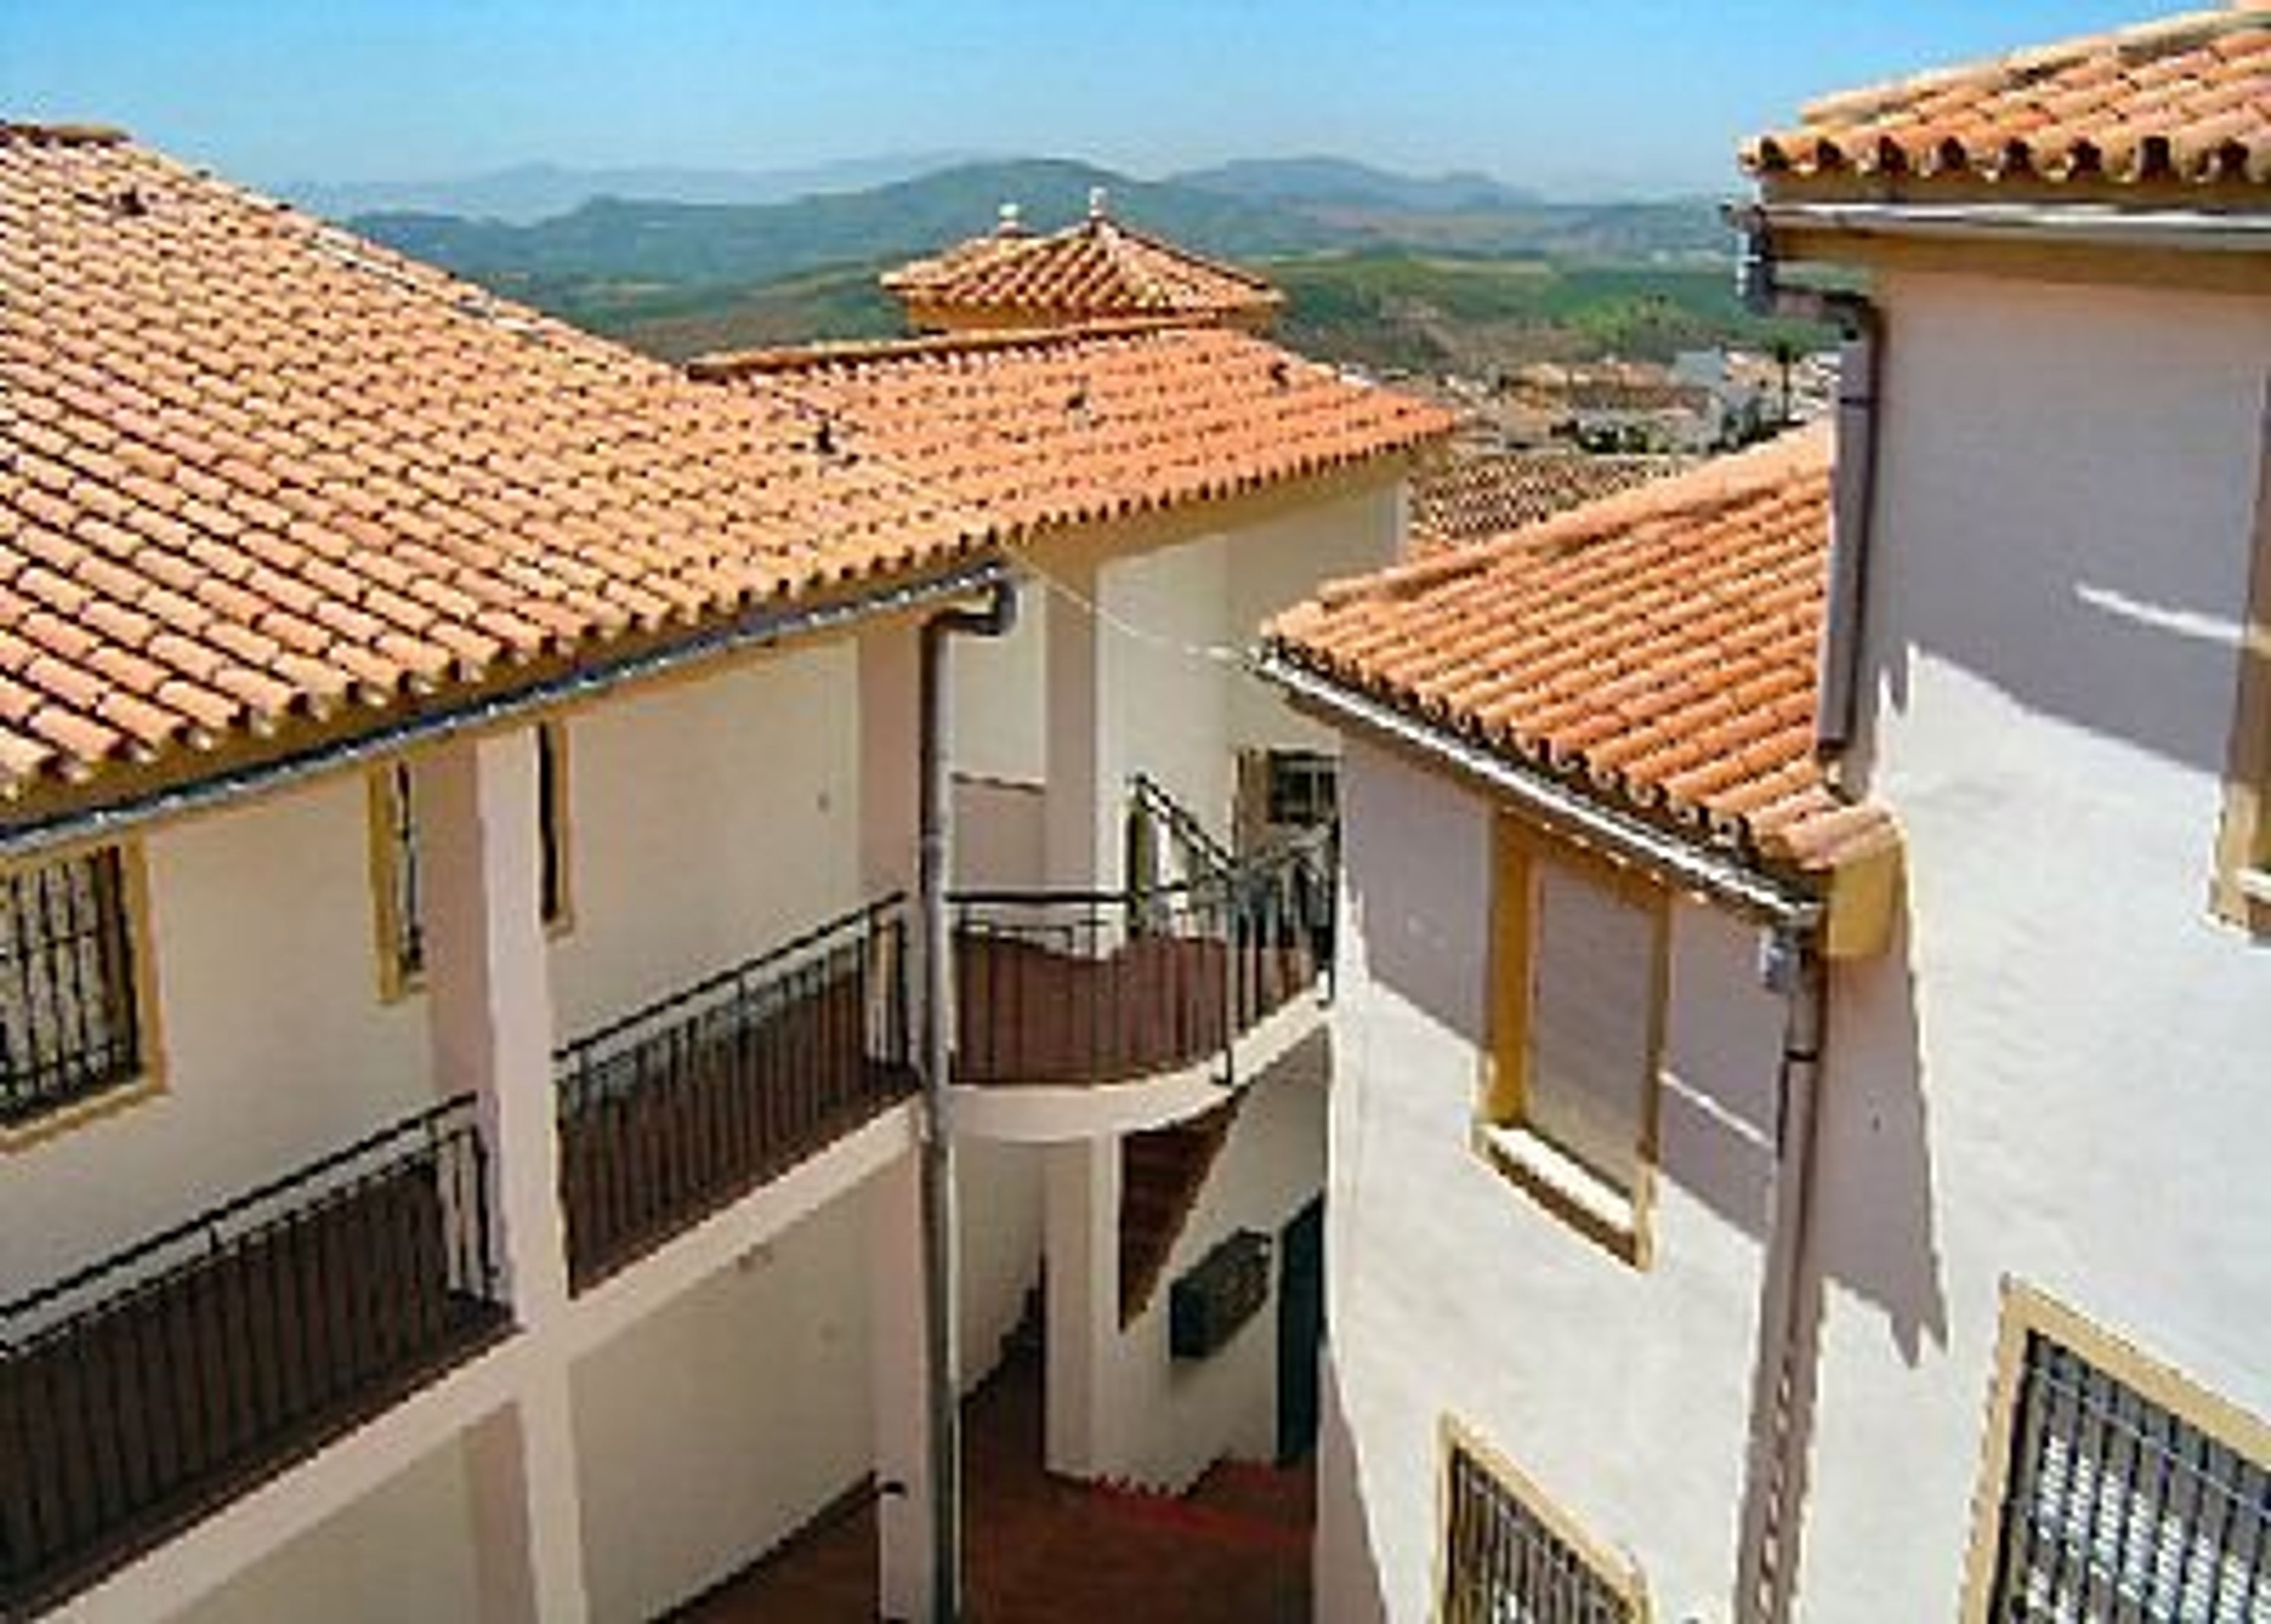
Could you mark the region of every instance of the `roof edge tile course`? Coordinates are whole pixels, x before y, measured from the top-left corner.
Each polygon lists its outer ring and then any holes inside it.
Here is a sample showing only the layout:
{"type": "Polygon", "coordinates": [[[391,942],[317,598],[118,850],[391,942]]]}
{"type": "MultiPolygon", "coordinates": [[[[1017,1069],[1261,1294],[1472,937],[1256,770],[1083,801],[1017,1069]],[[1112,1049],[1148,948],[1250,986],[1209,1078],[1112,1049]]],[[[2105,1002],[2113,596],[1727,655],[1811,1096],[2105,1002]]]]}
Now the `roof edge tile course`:
{"type": "Polygon", "coordinates": [[[1591,503],[1507,536],[1337,583],[1271,622],[1263,636],[1277,657],[1437,729],[1711,845],[1734,846],[1769,867],[1818,871],[1873,843],[1889,824],[1880,808],[1850,806],[1813,757],[1814,671],[1828,545],[1830,445],[1826,428],[1812,428],[1591,503]]]}
{"type": "Polygon", "coordinates": [[[1837,183],[1880,177],[1931,186],[2106,183],[2116,189],[2223,194],[2253,207],[2271,179],[2271,13],[2252,6],[2187,12],[1827,95],[1804,105],[1796,125],[1755,137],[1742,148],[1742,164],[1772,190],[1803,191],[1837,183]]]}

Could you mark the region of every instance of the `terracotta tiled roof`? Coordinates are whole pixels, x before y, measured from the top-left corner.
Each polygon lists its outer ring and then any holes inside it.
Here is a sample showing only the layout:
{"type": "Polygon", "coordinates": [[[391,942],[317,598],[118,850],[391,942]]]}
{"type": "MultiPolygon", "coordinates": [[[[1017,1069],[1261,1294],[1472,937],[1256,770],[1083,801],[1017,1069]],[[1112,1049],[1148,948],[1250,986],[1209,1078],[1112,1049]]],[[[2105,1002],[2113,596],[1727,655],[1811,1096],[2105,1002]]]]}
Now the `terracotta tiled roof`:
{"type": "Polygon", "coordinates": [[[886,388],[929,377],[932,387],[865,407],[877,426],[864,447],[838,437],[864,372],[857,363],[733,391],[706,385],[101,130],[0,125],[0,795],[23,819],[379,728],[412,710],[450,705],[853,588],[937,573],[1030,519],[1190,500],[1400,447],[1431,425],[1427,415],[1255,345],[1203,387],[1197,352],[1129,335],[1059,369],[941,360],[885,371],[886,388]],[[1040,471],[1016,436],[1066,415],[1082,378],[1091,402],[1054,443],[1094,451],[1066,473],[1040,471]],[[1121,431],[1160,390],[1217,436],[1210,443],[1121,431]]]}
{"type": "Polygon", "coordinates": [[[1829,508],[1828,437],[1811,429],[1565,514],[1523,533],[1336,585],[1277,619],[1266,634],[1278,656],[1531,768],[1552,772],[1624,808],[1803,869],[1826,867],[1884,827],[1880,812],[1841,802],[1813,756],[1815,663],[1824,585],[1829,508]]]}
{"type": "Polygon", "coordinates": [[[83,780],[108,764],[169,758],[331,723],[368,721],[437,690],[511,683],[513,672],[875,575],[934,563],[987,539],[988,523],[880,465],[854,465],[815,451],[811,426],[791,404],[754,394],[731,402],[675,373],[108,134],[16,127],[0,134],[0,794],[19,798],[42,778],[83,780]]]}
{"type": "Polygon", "coordinates": [[[2258,5],[2196,12],[1831,97],[1804,108],[1798,128],[1757,137],[1744,151],[1745,166],[1769,179],[1815,180],[1849,175],[2001,181],[2222,183],[2259,187],[2271,183],[2271,12],[2258,5]]]}
{"type": "Polygon", "coordinates": [[[1266,321],[1282,302],[1282,294],[1264,279],[1140,233],[1107,217],[1098,205],[1083,221],[1050,235],[1034,236],[1005,221],[1003,228],[887,273],[882,285],[905,302],[920,324],[955,327],[1006,323],[1026,326],[1117,317],[1158,317],[1236,321],[1249,325],[1266,321]]]}
{"type": "Polygon", "coordinates": [[[834,444],[847,455],[880,457],[1020,531],[1059,528],[1218,499],[1417,447],[1451,432],[1451,414],[1402,393],[1351,380],[1261,339],[1229,329],[1150,324],[763,352],[696,362],[695,374],[791,399],[830,421],[834,444]]]}
{"type": "Polygon", "coordinates": [[[1661,479],[1691,465],[1685,459],[1671,457],[1590,455],[1567,451],[1518,451],[1467,457],[1444,462],[1414,480],[1411,488],[1411,533],[1415,548],[1455,546],[1495,538],[1594,500],[1661,479]]]}

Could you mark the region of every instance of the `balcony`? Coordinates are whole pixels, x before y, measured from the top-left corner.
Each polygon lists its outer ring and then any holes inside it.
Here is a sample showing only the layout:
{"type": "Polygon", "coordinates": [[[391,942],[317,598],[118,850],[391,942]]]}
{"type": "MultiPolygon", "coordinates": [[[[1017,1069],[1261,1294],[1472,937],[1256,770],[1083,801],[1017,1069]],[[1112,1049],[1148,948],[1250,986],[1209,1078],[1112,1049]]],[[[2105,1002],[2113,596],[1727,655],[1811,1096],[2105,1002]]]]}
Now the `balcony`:
{"type": "Polygon", "coordinates": [[[915,1091],[908,1058],[904,907],[897,898],[837,920],[763,956],[721,972],[562,1047],[555,1055],[561,1146],[561,1185],[573,1288],[581,1292],[871,1120],[915,1091]]]}
{"type": "Polygon", "coordinates": [[[503,1334],[510,1326],[489,1247],[488,1159],[466,1096],[420,1114],[0,1308],[0,1613],[16,1617],[53,1602],[359,1424],[503,1334]]]}
{"type": "Polygon", "coordinates": [[[1090,1086],[1128,1083],[1216,1062],[1223,1082],[1233,1082],[1237,1041],[1315,983],[1330,960],[1333,896],[1329,853],[1322,839],[1293,844],[1157,889],[1120,892],[992,891],[960,893],[953,905],[957,963],[956,1081],[980,1086],[1090,1086]]]}

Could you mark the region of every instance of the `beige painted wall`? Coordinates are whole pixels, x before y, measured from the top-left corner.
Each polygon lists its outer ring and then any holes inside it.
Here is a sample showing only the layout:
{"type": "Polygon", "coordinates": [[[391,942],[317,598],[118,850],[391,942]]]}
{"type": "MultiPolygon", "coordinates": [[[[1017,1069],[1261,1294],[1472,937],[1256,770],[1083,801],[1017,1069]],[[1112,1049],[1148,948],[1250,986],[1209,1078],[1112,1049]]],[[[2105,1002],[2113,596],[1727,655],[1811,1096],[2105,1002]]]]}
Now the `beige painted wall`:
{"type": "Polygon", "coordinates": [[[745,663],[721,674],[670,684],[576,713],[569,729],[575,928],[554,943],[552,970],[557,1018],[563,1035],[584,1032],[861,905],[858,649],[846,641],[745,663]]]}
{"type": "Polygon", "coordinates": [[[1354,741],[1346,754],[1343,980],[1336,995],[1327,1250],[1332,1357],[1317,1573],[1321,1620],[1428,1619],[1436,1556],[1440,1426],[1453,1417],[1509,1457],[1605,1548],[1624,1552],[1646,1576],[1656,1617],[1723,1619],[1731,1593],[1783,1013],[1781,1001],[1756,985],[1752,933],[1696,904],[1675,902],[1650,1266],[1636,1270],[1552,1214],[1482,1160],[1470,1147],[1487,1030],[1492,814],[1484,801],[1400,758],[1354,741]]]}
{"type": "Polygon", "coordinates": [[[646,1619],[733,1572],[857,1480],[867,1470],[870,1439],[865,1203],[857,1198],[834,1201],[579,1362],[573,1380],[588,1586],[596,1624],[646,1619]]]}
{"type": "Polygon", "coordinates": [[[1220,1456],[1269,1461],[1275,1455],[1277,1396],[1279,1259],[1277,1244],[1283,1229],[1323,1187],[1325,1114],[1329,1061],[1328,1040],[1321,1032],[1254,1083],[1160,1277],[1152,1302],[1117,1341],[1106,1380],[1111,1397],[1101,1427],[1112,1473],[1147,1484],[1181,1490],[1220,1456]],[[1219,1351],[1203,1361],[1175,1361],[1169,1348],[1170,1285],[1221,1241],[1242,1228],[1259,1231],[1272,1240],[1270,1295],[1259,1313],[1219,1351]]]}
{"type": "Polygon", "coordinates": [[[279,1624],[283,1621],[321,1619],[327,1624],[451,1624],[477,1617],[475,1562],[465,1455],[454,1439],[332,1518],[279,1550],[177,1616],[182,1624],[279,1624]]]}
{"type": "Polygon", "coordinates": [[[2019,1276],[2259,1415],[2271,1415],[2271,1186],[2261,1174],[2271,1129],[2271,956],[2207,913],[2271,362],[2271,301],[1903,275],[1883,286],[1890,336],[1879,539],[1870,583],[1869,788],[1897,811],[1907,837],[1908,924],[1891,957],[1838,982],[1832,1032],[1821,1246],[1828,1301],[1801,1608],[1810,1620],[1950,1616],[1968,1536],[2002,1276],[2019,1276]]]}

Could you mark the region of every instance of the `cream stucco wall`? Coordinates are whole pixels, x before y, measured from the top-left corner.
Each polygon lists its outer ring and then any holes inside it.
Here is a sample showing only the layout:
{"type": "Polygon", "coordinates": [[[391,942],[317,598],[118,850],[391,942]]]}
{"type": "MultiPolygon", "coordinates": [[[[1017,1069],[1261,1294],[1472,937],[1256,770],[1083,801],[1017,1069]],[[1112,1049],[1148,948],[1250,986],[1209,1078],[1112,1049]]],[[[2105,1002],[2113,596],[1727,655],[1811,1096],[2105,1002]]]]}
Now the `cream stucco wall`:
{"type": "Polygon", "coordinates": [[[1324,1185],[1324,1114],[1330,1056],[1322,1031],[1254,1082],[1165,1266],[1150,1306],[1108,1345],[1100,1443],[1109,1474],[1160,1487],[1184,1489],[1220,1456],[1269,1461],[1277,1449],[1280,1233],[1324,1185]],[[1175,1361],[1169,1348],[1171,1283],[1240,1230],[1259,1231],[1271,1240],[1270,1294],[1259,1313],[1205,1360],[1175,1361]]]}
{"type": "Polygon", "coordinates": [[[579,1363],[574,1379],[587,1585],[597,1624],[647,1619],[732,1573],[854,1483],[867,1471],[871,1437],[865,1203],[856,1198],[834,1201],[678,1298],[579,1363]]]}
{"type": "Polygon", "coordinates": [[[568,722],[574,928],[554,942],[551,970],[557,1019],[564,1035],[583,1032],[860,905],[860,661],[856,644],[845,641],[738,664],[719,674],[652,688],[575,713],[568,722]]]}
{"type": "Polygon", "coordinates": [[[1485,801],[1401,758],[1351,740],[1344,763],[1344,938],[1335,1016],[1327,1253],[1331,1357],[1317,1562],[1319,1617],[1329,1622],[1432,1616],[1441,1424],[1454,1419],[1516,1464],[1603,1547],[1626,1553],[1644,1576],[1657,1618],[1724,1619],[1732,1590],[1783,1006],[1756,982],[1752,932],[1698,904],[1674,903],[1650,1265],[1634,1270],[1517,1189],[1470,1148],[1487,1032],[1492,812],[1485,801]]]}
{"type": "Polygon", "coordinates": [[[1903,274],[1880,288],[1889,332],[1879,533],[1870,578],[1867,787],[1898,812],[1907,839],[1907,929],[1893,954],[1835,986],[1822,1179],[1827,1309],[1800,1610],[1810,1620],[1947,1617],[1955,1604],[1979,1460],[2001,1278],[2018,1276],[2259,1415],[2271,1415],[2271,1186],[2261,1174],[2271,1129],[2271,955],[2207,914],[2271,369],[2271,300],[1903,274]]]}
{"type": "Polygon", "coordinates": [[[176,1616],[182,1624],[269,1624],[319,1618],[328,1624],[398,1624],[403,1620],[443,1624],[477,1618],[476,1566],[464,1451],[454,1438],[348,1508],[286,1546],[176,1616]]]}

